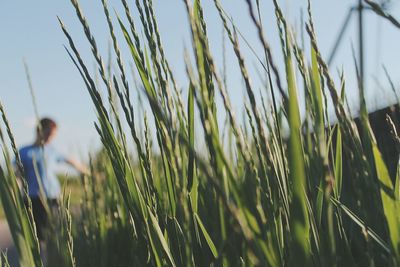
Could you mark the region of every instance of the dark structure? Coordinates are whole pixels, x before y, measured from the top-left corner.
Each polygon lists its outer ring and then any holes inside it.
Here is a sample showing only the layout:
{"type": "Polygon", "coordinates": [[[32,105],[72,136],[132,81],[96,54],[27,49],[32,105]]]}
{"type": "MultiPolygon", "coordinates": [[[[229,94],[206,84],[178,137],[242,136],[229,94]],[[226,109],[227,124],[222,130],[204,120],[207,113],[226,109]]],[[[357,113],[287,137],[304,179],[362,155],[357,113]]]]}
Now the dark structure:
{"type": "MultiPolygon", "coordinates": [[[[397,133],[400,132],[400,109],[399,104],[392,106],[373,112],[369,114],[369,119],[371,127],[376,139],[378,147],[382,154],[390,175],[393,181],[395,181],[400,152],[400,146],[399,139],[397,139],[397,133]]],[[[360,131],[360,123],[359,119],[355,119],[356,123],[360,131]]]]}

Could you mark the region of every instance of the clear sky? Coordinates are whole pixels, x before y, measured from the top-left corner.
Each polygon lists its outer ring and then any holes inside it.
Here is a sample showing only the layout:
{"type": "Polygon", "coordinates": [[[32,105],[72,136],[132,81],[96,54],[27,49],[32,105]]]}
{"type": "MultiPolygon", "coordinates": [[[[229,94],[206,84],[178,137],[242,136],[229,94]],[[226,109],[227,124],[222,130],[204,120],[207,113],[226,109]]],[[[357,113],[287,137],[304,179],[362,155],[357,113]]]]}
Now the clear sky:
{"type": "MultiPolygon", "coordinates": [[[[71,5],[68,0],[42,0],[38,1],[0,0],[0,98],[5,106],[19,145],[31,142],[33,138],[35,117],[23,66],[23,57],[28,62],[41,116],[47,115],[55,118],[61,127],[55,145],[67,155],[79,156],[87,153],[88,149],[96,146],[98,138],[93,126],[95,119],[94,109],[81,79],[62,46],[67,43],[57,21],[57,15],[65,22],[85,59],[95,67],[87,42],[84,38],[81,27],[71,5]]],[[[377,101],[384,103],[394,98],[389,89],[383,94],[376,81],[388,88],[381,65],[385,64],[397,85],[399,81],[400,61],[400,31],[368,10],[365,14],[366,42],[366,67],[368,98],[372,106],[377,101]]],[[[189,28],[182,0],[153,0],[167,56],[180,84],[185,87],[187,80],[184,70],[183,52],[185,46],[190,48],[189,28]]],[[[347,0],[313,0],[313,9],[317,35],[324,56],[328,56],[343,21],[350,7],[358,1],[347,0]]],[[[344,68],[348,86],[349,95],[356,90],[354,79],[354,66],[352,60],[351,43],[357,46],[356,19],[354,15],[332,67],[333,73],[338,69],[344,68]]],[[[107,58],[108,32],[100,0],[81,0],[81,5],[88,19],[104,58],[107,58]]],[[[234,20],[240,30],[255,47],[257,52],[262,55],[257,37],[248,15],[247,7],[244,0],[223,0],[222,4],[234,20]]],[[[203,0],[211,46],[221,67],[222,27],[212,0],[203,0]]],[[[268,39],[276,56],[276,62],[280,61],[280,50],[272,4],[272,0],[261,0],[263,19],[268,39]]],[[[229,89],[235,105],[242,103],[242,84],[230,46],[228,52],[228,69],[229,89]]],[[[306,0],[280,0],[282,8],[296,30],[300,28],[300,15],[302,9],[306,20],[306,0]]],[[[241,45],[251,68],[258,63],[241,41],[241,45]]],[[[400,18],[400,3],[393,2],[390,11],[394,16],[400,18]]],[[[109,0],[109,5],[122,14],[120,0],[109,0]]],[[[121,41],[127,66],[131,60],[127,50],[121,41]]],[[[280,63],[280,70],[284,70],[280,63]]]]}

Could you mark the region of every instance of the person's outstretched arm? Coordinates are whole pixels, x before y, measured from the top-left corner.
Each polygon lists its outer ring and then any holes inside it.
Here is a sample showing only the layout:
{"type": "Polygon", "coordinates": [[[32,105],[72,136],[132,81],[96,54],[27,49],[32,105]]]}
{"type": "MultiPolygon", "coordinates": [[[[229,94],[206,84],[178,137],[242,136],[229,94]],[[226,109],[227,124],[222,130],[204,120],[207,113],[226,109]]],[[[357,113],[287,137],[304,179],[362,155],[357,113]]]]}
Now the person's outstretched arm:
{"type": "Polygon", "coordinates": [[[89,175],[90,171],[89,170],[86,166],[75,160],[73,159],[67,158],[66,157],[65,162],[74,168],[79,172],[84,175],[89,175]]]}

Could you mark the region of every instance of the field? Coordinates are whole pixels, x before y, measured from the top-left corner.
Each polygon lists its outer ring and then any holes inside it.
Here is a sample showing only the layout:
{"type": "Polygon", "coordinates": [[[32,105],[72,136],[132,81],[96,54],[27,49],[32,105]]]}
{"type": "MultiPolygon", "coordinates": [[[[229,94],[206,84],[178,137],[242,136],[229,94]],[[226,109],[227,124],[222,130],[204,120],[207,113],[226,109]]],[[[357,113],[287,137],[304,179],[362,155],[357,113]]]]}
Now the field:
{"type": "MultiPolygon", "coordinates": [[[[99,72],[93,75],[74,41],[73,34],[59,17],[60,29],[66,37],[68,55],[82,77],[97,114],[96,128],[103,148],[91,154],[90,166],[91,174],[76,180],[66,187],[47,242],[48,266],[400,266],[400,196],[398,160],[382,152],[400,145],[395,118],[387,118],[387,134],[392,140],[381,144],[365,106],[363,82],[359,78],[360,114],[356,122],[349,114],[345,97],[346,86],[344,74],[333,75],[320,51],[312,17],[313,12],[310,3],[303,37],[309,45],[307,50],[298,43],[296,34],[287,22],[278,2],[274,0],[275,13],[285,70],[281,74],[277,68],[276,55],[272,53],[260,19],[259,2],[247,0],[248,13],[258,34],[264,54],[258,56],[260,67],[267,83],[261,94],[252,84],[247,62],[242,52],[240,35],[218,0],[214,2],[227,36],[226,48],[233,51],[243,80],[245,113],[243,121],[237,117],[231,103],[230,91],[209,47],[206,22],[200,0],[185,1],[192,42],[186,57],[186,71],[189,83],[179,88],[171,65],[165,54],[151,0],[123,2],[125,14],[114,14],[105,0],[102,2],[115,56],[115,73],[109,70],[98,49],[92,30],[77,0],[70,0],[86,36],[99,72]],[[136,90],[148,104],[148,109],[132,105],[136,90]],[[130,81],[126,64],[133,61],[138,82],[130,81]],[[336,123],[332,123],[327,111],[328,100],[333,102],[336,123]],[[299,94],[300,89],[305,92],[305,115],[301,116],[299,94]],[[130,58],[122,58],[120,48],[129,46],[130,58]],[[218,112],[226,113],[226,123],[219,123],[218,112]],[[132,7],[141,15],[133,19],[132,7]],[[116,31],[122,32],[124,38],[117,38],[116,31]]],[[[39,243],[30,210],[25,208],[22,200],[27,188],[20,190],[17,185],[12,160],[19,157],[6,112],[7,102],[0,106],[3,122],[1,137],[5,164],[0,169],[0,196],[20,259],[21,266],[43,266],[39,243]]],[[[372,1],[364,1],[368,6],[397,27],[399,23],[372,1]]],[[[7,266],[6,254],[2,254],[0,266],[7,266]]],[[[356,65],[356,77],[361,75],[356,65]]]]}

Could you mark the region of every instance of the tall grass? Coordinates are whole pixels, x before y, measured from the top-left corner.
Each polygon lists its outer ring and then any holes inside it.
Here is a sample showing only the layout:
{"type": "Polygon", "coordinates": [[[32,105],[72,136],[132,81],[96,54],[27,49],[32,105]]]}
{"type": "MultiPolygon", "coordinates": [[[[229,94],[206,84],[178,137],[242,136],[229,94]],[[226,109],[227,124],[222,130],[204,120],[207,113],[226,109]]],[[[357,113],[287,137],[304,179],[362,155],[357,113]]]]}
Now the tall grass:
{"type": "MultiPolygon", "coordinates": [[[[269,108],[263,98],[259,101],[240,44],[239,31],[218,0],[214,2],[230,44],[244,82],[247,130],[236,117],[225,80],[220,74],[209,45],[206,22],[200,0],[184,1],[193,45],[186,58],[186,71],[189,82],[183,89],[189,92],[185,101],[164,51],[152,0],[136,0],[133,4],[123,0],[124,14],[116,14],[117,25],[113,20],[107,1],[101,1],[109,30],[118,70],[113,74],[106,68],[90,26],[77,0],[71,0],[96,62],[103,85],[97,84],[65,24],[59,19],[60,25],[68,43],[67,52],[82,78],[96,110],[98,120],[95,125],[104,147],[91,158],[92,176],[82,178],[83,197],[79,213],[70,215],[69,194],[65,192],[58,218],[58,231],[49,241],[53,250],[53,264],[69,266],[234,266],[397,266],[400,262],[398,177],[390,176],[371,129],[364,103],[363,84],[359,83],[361,115],[359,128],[349,115],[344,98],[345,86],[344,74],[337,85],[320,52],[309,5],[309,19],[306,26],[311,53],[308,57],[298,42],[277,1],[273,1],[285,68],[284,74],[279,72],[270,46],[265,36],[258,1],[244,0],[264,51],[264,59],[259,58],[274,103],[269,108]],[[134,89],[147,98],[150,112],[137,110],[133,104],[134,89]],[[222,109],[227,113],[227,134],[232,141],[227,148],[217,116],[222,109]],[[327,101],[330,97],[339,123],[328,125],[327,101]],[[133,63],[141,84],[130,82],[125,63],[133,63]],[[305,119],[301,120],[298,91],[303,89],[305,93],[306,112],[305,119]],[[129,47],[130,57],[123,58],[120,45],[129,47]],[[132,157],[127,148],[134,143],[136,157],[132,157]],[[122,31],[123,39],[117,39],[116,31],[122,31]],[[223,106],[217,106],[217,97],[222,99],[223,106]],[[200,143],[205,144],[205,150],[197,150],[200,143]],[[287,122],[289,130],[286,135],[283,125],[287,122]],[[140,15],[134,19],[132,7],[140,15]],[[149,127],[149,120],[154,121],[155,128],[149,127]]],[[[0,186],[3,205],[24,267],[42,265],[38,252],[39,248],[29,210],[25,209],[13,174],[10,157],[4,144],[3,149],[9,171],[2,171],[0,186]]],[[[4,121],[13,143],[11,131],[4,115],[4,121]]],[[[387,13],[379,13],[393,20],[387,13]]]]}

